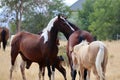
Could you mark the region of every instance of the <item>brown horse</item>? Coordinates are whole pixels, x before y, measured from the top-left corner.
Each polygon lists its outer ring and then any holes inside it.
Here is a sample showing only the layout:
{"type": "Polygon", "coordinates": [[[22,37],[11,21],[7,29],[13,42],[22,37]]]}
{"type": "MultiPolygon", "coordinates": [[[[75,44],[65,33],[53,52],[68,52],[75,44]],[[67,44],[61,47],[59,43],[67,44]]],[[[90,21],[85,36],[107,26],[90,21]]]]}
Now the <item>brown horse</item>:
{"type": "MultiPolygon", "coordinates": [[[[53,63],[56,65],[52,66],[52,72],[51,71],[50,67],[48,70],[50,72],[52,73],[53,71],[53,75],[55,71],[55,68],[59,70],[62,74],[66,80],[66,71],[62,65],[61,63],[65,60],[64,59],[61,55],[59,56],[57,56],[57,60],[54,60],[57,62],[53,63]]],[[[44,66],[43,68],[39,68],[41,69],[39,73],[39,80],[41,77],[41,75],[43,79],[41,80],[44,80],[45,68],[44,66]],[[42,74],[41,72],[42,70],[42,74]]],[[[32,63],[31,61],[26,61],[26,68],[29,69],[32,63]]],[[[59,39],[57,37],[56,44],[57,45],[61,44],[59,43],[59,39]]],[[[37,33],[40,35],[43,33],[41,32],[37,33]]],[[[21,67],[22,66],[24,61],[21,63],[21,67]]],[[[50,76],[50,74],[47,75],[50,76]]],[[[39,65],[39,67],[40,67],[40,66],[39,65]]],[[[54,78],[54,77],[53,76],[53,78],[54,78]]]]}
{"type": "MultiPolygon", "coordinates": [[[[42,67],[43,69],[46,65],[48,69],[49,67],[50,69],[50,65],[57,67],[55,64],[57,61],[54,60],[57,60],[58,48],[57,44],[56,43],[57,36],[58,32],[59,31],[64,30],[60,28],[63,28],[59,26],[59,22],[63,19],[60,18],[63,18],[59,15],[60,16],[57,16],[51,20],[45,29],[43,30],[41,35],[38,35],[23,31],[16,34],[13,39],[11,43],[11,66],[12,64],[10,71],[10,79],[12,79],[12,74],[14,67],[15,61],[18,54],[19,53],[20,53],[23,60],[23,62],[21,66],[21,69],[23,80],[26,80],[25,74],[24,70],[25,72],[25,63],[28,62],[35,62],[39,64],[40,68],[41,73],[42,72],[41,70],[43,70],[42,67]]],[[[58,67],[58,69],[60,68],[62,67],[58,67]]],[[[64,71],[63,68],[62,71],[64,71]]],[[[65,79],[66,80],[66,76],[65,79]]],[[[51,80],[51,77],[50,78],[51,80]]]]}
{"type": "Polygon", "coordinates": [[[5,27],[0,27],[0,48],[1,46],[1,41],[3,45],[3,49],[5,50],[7,43],[7,41],[9,37],[9,29],[5,27]]]}
{"type": "MultiPolygon", "coordinates": [[[[92,34],[87,31],[83,30],[81,30],[75,25],[64,18],[60,18],[62,19],[58,22],[57,23],[56,25],[60,26],[61,29],[59,29],[64,35],[68,41],[67,46],[66,50],[67,48],[67,54],[69,62],[71,68],[71,72],[72,80],[75,80],[76,75],[76,71],[74,69],[73,71],[72,64],[72,59],[71,54],[74,46],[78,44],[79,42],[80,44],[80,38],[82,37],[88,41],[88,42],[92,42],[94,40],[92,35],[90,35],[92,34]]],[[[86,70],[85,71],[85,75],[86,73],[87,74],[86,70]]],[[[86,78],[86,75],[85,76],[84,78],[86,78]]]]}
{"type": "Polygon", "coordinates": [[[103,42],[99,41],[94,41],[89,44],[87,43],[89,42],[83,41],[79,44],[74,46],[73,52],[72,53],[73,69],[80,70],[81,76],[80,80],[84,80],[84,69],[87,69],[88,71],[88,75],[87,80],[90,80],[90,73],[92,69],[94,74],[95,74],[96,78],[95,80],[105,80],[106,64],[107,66],[108,56],[108,52],[107,48],[103,42]]]}

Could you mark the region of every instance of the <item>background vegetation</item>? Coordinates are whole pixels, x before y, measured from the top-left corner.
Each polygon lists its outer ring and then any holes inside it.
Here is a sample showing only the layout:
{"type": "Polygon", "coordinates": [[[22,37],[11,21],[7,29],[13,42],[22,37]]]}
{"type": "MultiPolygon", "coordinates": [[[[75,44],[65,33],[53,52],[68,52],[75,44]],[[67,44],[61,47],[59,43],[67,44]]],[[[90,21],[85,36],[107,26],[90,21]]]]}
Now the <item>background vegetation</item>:
{"type": "Polygon", "coordinates": [[[78,26],[82,29],[90,31],[95,37],[96,35],[98,39],[103,40],[109,40],[116,39],[116,35],[119,34],[120,34],[120,10],[119,6],[120,4],[120,0],[86,0],[84,4],[81,6],[83,6],[81,10],[75,11],[75,12],[70,10],[69,6],[65,5],[66,4],[62,1],[64,0],[1,0],[1,7],[3,10],[2,15],[7,16],[9,17],[14,16],[10,25],[11,25],[11,33],[13,34],[19,31],[24,30],[34,33],[36,33],[43,29],[48,23],[50,19],[57,15],[59,13],[64,13],[67,17],[68,15],[68,20],[69,20],[78,26]]]}

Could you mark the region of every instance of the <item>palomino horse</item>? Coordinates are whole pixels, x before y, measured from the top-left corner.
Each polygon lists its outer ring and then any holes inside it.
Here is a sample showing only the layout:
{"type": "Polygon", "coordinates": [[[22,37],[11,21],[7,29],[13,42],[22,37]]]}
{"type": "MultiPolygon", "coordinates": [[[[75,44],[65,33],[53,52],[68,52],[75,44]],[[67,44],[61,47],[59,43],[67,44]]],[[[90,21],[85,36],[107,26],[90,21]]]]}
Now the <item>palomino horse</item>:
{"type": "Polygon", "coordinates": [[[7,41],[9,37],[9,29],[4,27],[0,27],[0,48],[1,46],[1,41],[3,45],[3,49],[5,50],[7,43],[7,41]]]}
{"type": "Polygon", "coordinates": [[[83,41],[81,43],[75,46],[74,47],[72,54],[73,65],[73,69],[80,70],[81,76],[80,80],[84,80],[84,69],[87,69],[88,71],[87,80],[90,80],[90,73],[92,69],[94,74],[95,74],[96,78],[95,80],[105,80],[106,64],[107,66],[108,56],[108,51],[104,43],[100,41],[94,41],[89,44],[87,43],[89,42],[83,41]]]}
{"type": "MultiPolygon", "coordinates": [[[[63,18],[59,15],[60,16],[57,16],[50,21],[45,29],[43,30],[41,35],[38,35],[23,31],[24,32],[20,32],[15,35],[11,43],[11,66],[12,64],[10,71],[10,80],[12,80],[12,74],[14,67],[15,61],[18,54],[19,53],[20,53],[23,60],[24,61],[21,66],[21,69],[23,80],[26,80],[25,74],[24,70],[25,72],[25,63],[28,62],[35,62],[39,64],[41,73],[39,74],[41,74],[43,69],[41,69],[45,67],[46,65],[48,69],[49,67],[50,69],[50,65],[57,67],[56,65],[57,61],[58,47],[56,43],[57,36],[58,32],[59,31],[64,30],[60,28],[63,28],[59,26],[59,22],[63,19],[60,18],[63,18]]],[[[64,73],[66,73],[63,68],[62,67],[62,71],[64,71],[64,73]]],[[[61,67],[58,67],[59,71],[61,68],[61,67]]],[[[50,71],[47,72],[50,74],[50,71]]],[[[66,80],[66,76],[64,77],[65,79],[66,80]]]]}
{"type": "MultiPolygon", "coordinates": [[[[72,80],[75,80],[76,74],[76,70],[73,70],[72,65],[73,65],[72,60],[71,54],[73,50],[73,47],[78,44],[80,43],[80,38],[83,37],[89,42],[92,42],[94,40],[92,35],[88,32],[83,30],[78,30],[74,32],[70,35],[70,36],[68,40],[67,47],[67,54],[69,62],[71,69],[72,80]]],[[[84,74],[85,72],[84,80],[86,80],[87,71],[85,68],[84,74]]]]}

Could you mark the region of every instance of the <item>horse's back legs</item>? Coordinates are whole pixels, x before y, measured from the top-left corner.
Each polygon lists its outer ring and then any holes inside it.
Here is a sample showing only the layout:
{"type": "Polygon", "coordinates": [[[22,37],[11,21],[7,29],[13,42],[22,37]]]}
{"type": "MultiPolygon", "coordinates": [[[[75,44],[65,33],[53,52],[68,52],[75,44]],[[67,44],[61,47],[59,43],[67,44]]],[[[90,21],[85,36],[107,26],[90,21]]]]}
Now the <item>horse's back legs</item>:
{"type": "Polygon", "coordinates": [[[13,49],[13,47],[11,47],[11,62],[10,75],[10,80],[12,80],[12,75],[14,68],[15,61],[18,54],[18,53],[17,49],[13,49]]]}
{"type": "Polygon", "coordinates": [[[26,63],[23,59],[23,61],[20,66],[23,79],[24,80],[26,80],[25,73],[25,67],[26,63]]]}
{"type": "Polygon", "coordinates": [[[62,65],[56,65],[55,67],[61,72],[64,77],[64,80],[67,80],[66,75],[66,71],[63,67],[62,65]]]}

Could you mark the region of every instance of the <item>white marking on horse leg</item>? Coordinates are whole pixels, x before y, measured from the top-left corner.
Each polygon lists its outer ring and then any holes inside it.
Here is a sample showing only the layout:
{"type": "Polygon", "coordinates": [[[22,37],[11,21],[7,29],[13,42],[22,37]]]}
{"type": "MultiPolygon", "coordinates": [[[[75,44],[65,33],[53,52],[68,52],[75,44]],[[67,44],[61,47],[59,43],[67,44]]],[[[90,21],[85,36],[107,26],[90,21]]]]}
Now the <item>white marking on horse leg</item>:
{"type": "Polygon", "coordinates": [[[41,80],[41,73],[42,75],[41,70],[39,70],[38,77],[39,75],[39,80],[41,80]]]}
{"type": "Polygon", "coordinates": [[[52,73],[51,80],[54,80],[54,75],[55,75],[53,70],[52,73]]]}
{"type": "Polygon", "coordinates": [[[14,69],[14,65],[12,65],[10,71],[10,80],[12,80],[12,73],[14,69]]]}
{"type": "Polygon", "coordinates": [[[23,61],[20,66],[23,79],[24,80],[26,80],[25,73],[25,67],[26,63],[27,62],[23,61]]]}
{"type": "Polygon", "coordinates": [[[44,78],[45,68],[46,67],[42,68],[42,80],[44,80],[44,78]]]}

